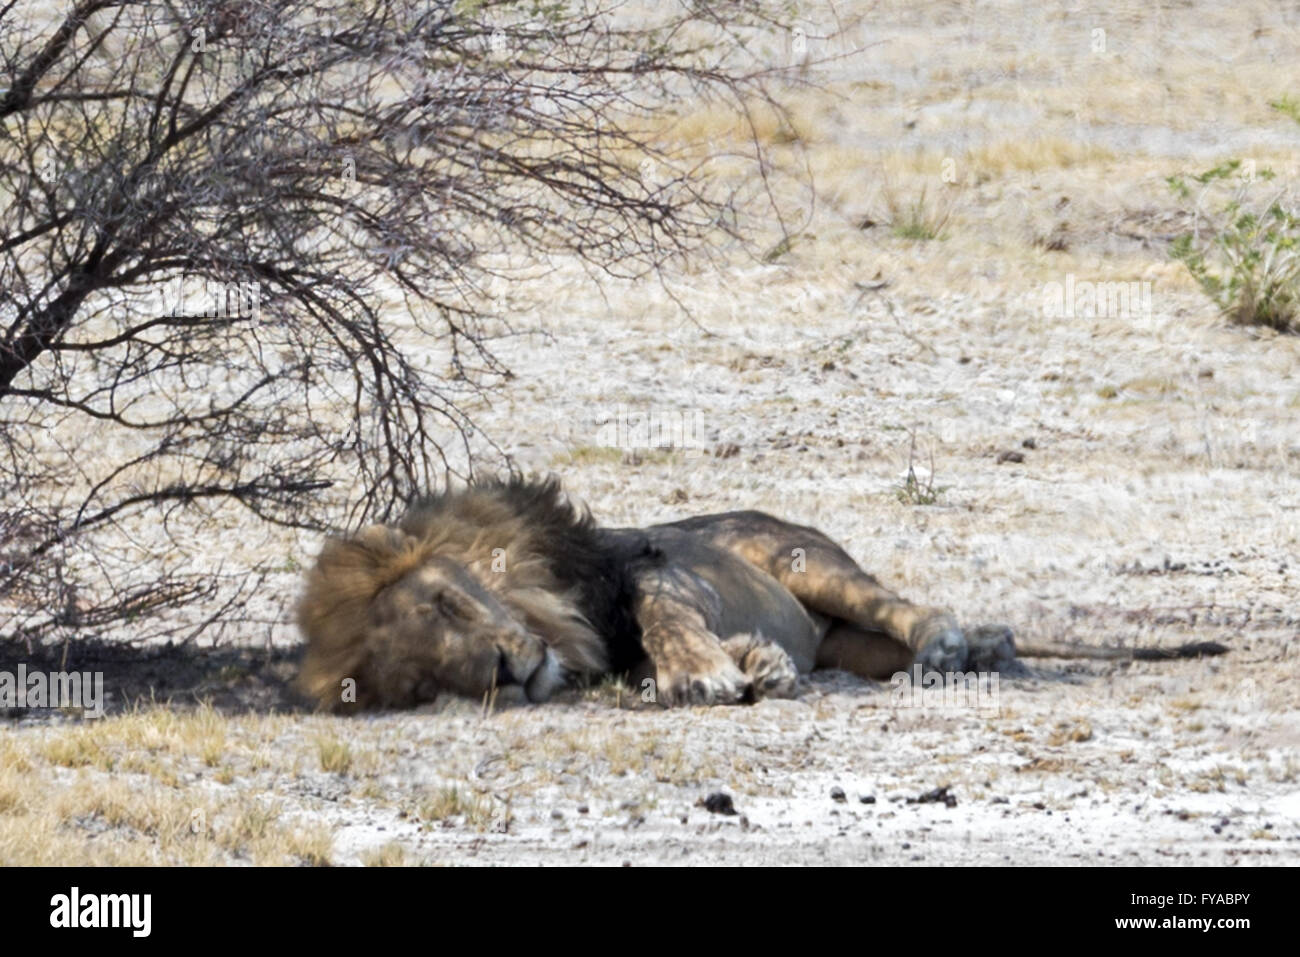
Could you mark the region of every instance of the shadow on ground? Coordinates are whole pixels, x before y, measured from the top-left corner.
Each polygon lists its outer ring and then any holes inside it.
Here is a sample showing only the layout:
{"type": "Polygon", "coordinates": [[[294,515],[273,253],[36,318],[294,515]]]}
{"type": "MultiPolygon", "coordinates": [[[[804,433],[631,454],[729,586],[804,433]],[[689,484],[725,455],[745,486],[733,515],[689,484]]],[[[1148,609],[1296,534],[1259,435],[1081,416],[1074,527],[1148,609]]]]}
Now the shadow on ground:
{"type": "MultiPolygon", "coordinates": [[[[17,676],[19,666],[25,666],[26,674],[69,672],[103,674],[103,712],[109,716],[152,704],[183,709],[207,704],[223,714],[260,713],[306,713],[314,710],[312,703],[298,695],[293,686],[303,648],[201,647],[187,644],[137,647],[91,640],[53,645],[27,645],[22,640],[0,639],[0,672],[17,676]]],[[[1001,678],[1022,685],[1082,684],[1108,680],[1132,667],[1132,663],[1103,661],[1035,662],[1030,666],[1016,660],[1014,669],[1002,669],[1001,678]]],[[[617,709],[655,708],[641,699],[640,683],[623,676],[564,691],[554,698],[557,703],[595,702],[617,709]]],[[[813,686],[822,692],[890,693],[891,681],[871,682],[841,671],[819,671],[801,680],[800,697],[813,686]]],[[[59,718],[68,713],[58,708],[0,707],[0,719],[28,721],[59,718]]],[[[491,701],[491,710],[530,706],[518,688],[503,688],[491,701]]]]}
{"type": "MultiPolygon", "coordinates": [[[[298,648],[261,649],[181,645],[134,647],[89,640],[56,645],[28,645],[20,640],[0,640],[0,670],[16,674],[21,664],[27,671],[102,673],[105,714],[117,714],[136,706],[160,704],[183,708],[207,703],[223,713],[285,713],[311,710],[292,687],[302,649],[298,648]]],[[[0,707],[0,717],[30,719],[61,714],[58,710],[0,707]]]]}

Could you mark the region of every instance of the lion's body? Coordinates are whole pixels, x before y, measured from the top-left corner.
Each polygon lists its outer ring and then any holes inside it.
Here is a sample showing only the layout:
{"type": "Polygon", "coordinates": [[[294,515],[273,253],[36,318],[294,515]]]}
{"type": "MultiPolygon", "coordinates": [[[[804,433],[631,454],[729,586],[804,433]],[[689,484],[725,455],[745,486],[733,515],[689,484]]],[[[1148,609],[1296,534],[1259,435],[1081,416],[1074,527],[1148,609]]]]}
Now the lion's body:
{"type": "Polygon", "coordinates": [[[886,677],[915,661],[932,671],[1003,667],[1014,659],[1014,647],[1006,630],[984,630],[973,645],[943,610],[912,605],[881,586],[824,534],[757,512],[730,512],[642,529],[604,529],[565,500],[557,481],[488,481],[418,502],[396,528],[372,525],[351,539],[331,539],[310,571],[298,621],[308,641],[300,682],[304,691],[329,708],[401,707],[427,700],[443,690],[476,695],[500,684],[519,683],[531,700],[543,700],[572,679],[640,669],[654,675],[664,703],[726,703],[794,693],[797,675],[821,667],[840,667],[871,678],[886,677]]]}

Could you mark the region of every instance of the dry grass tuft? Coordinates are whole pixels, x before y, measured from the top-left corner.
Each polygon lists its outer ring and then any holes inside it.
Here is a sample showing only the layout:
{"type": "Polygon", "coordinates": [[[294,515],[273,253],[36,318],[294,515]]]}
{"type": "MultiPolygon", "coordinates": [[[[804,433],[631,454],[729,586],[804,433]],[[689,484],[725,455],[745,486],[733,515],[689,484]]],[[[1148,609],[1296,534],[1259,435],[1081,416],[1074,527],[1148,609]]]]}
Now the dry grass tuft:
{"type": "Polygon", "coordinates": [[[388,867],[403,866],[408,863],[407,853],[402,845],[396,842],[391,842],[365,852],[361,856],[361,861],[364,866],[371,867],[388,867]]]}
{"type": "Polygon", "coordinates": [[[318,737],[315,741],[321,769],[327,772],[343,775],[348,774],[352,770],[354,759],[353,752],[350,745],[336,736],[331,735],[318,737]]]}
{"type": "Polygon", "coordinates": [[[421,819],[429,822],[454,823],[458,821],[483,831],[492,821],[492,805],[490,799],[471,794],[457,786],[449,785],[440,789],[420,802],[418,812],[421,819]]]}

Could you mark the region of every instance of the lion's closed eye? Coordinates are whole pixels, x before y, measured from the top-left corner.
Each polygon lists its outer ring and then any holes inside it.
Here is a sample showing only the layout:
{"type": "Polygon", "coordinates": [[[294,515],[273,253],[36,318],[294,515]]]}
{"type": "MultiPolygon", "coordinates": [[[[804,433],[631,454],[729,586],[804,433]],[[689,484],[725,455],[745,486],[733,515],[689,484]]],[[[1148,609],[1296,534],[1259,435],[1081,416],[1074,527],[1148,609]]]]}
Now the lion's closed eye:
{"type": "Polygon", "coordinates": [[[440,591],[436,597],[437,610],[445,616],[452,619],[468,622],[476,618],[476,609],[473,604],[460,595],[451,591],[440,591]]]}

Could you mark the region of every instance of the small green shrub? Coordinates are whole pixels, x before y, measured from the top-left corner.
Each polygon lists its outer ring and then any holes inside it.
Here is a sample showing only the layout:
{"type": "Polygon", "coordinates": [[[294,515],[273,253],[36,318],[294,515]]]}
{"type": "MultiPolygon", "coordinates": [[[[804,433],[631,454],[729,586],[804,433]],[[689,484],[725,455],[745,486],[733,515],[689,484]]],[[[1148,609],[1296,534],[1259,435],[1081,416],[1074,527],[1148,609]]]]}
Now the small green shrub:
{"type": "Polygon", "coordinates": [[[1300,331],[1300,214],[1286,190],[1269,186],[1275,175],[1264,168],[1254,177],[1238,176],[1242,161],[1232,160],[1191,178],[1171,177],[1166,181],[1177,196],[1195,202],[1193,231],[1175,239],[1170,254],[1183,263],[1200,286],[1229,320],[1246,325],[1263,325],[1282,331],[1300,331]],[[1258,198],[1267,189],[1267,198],[1258,198]]]}

